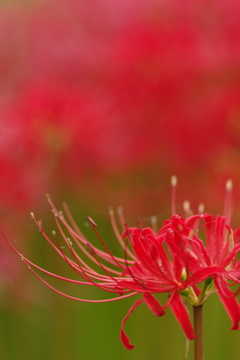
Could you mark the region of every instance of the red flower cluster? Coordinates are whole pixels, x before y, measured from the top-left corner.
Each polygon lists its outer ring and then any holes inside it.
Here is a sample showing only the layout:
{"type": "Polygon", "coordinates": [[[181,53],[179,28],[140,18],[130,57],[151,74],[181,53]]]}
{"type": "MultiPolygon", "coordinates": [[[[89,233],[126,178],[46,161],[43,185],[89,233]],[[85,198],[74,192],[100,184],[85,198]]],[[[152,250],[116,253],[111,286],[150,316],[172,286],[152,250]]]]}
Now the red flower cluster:
{"type": "Polygon", "coordinates": [[[157,232],[156,225],[156,219],[152,217],[152,228],[130,228],[126,225],[122,212],[119,210],[119,219],[124,229],[121,237],[112,208],[110,212],[111,222],[116,236],[124,251],[124,257],[122,258],[113,255],[97,231],[97,226],[91,218],[87,218],[104,249],[98,249],[87,240],[77,226],[66,204],[64,206],[66,217],[56,208],[48,195],[48,199],[54,215],[59,234],[63,239],[70,255],[66,254],[60,245],[56,231],[52,233],[54,241],[52,241],[45,231],[41,220],[35,218],[33,212],[31,215],[40,231],[49,243],[74,271],[82,277],[81,281],[74,280],[59,276],[44,269],[33,263],[22,255],[10,244],[13,249],[37,277],[50,288],[62,295],[75,300],[87,302],[105,302],[114,301],[141,294],[141,299],[137,300],[123,320],[120,335],[122,342],[127,349],[134,348],[124,330],[125,323],[129,316],[143,301],[156,316],[164,316],[166,307],[170,307],[188,339],[194,339],[195,335],[185,303],[187,301],[194,306],[201,306],[211,294],[217,293],[232,321],[232,329],[239,329],[240,308],[236,298],[238,291],[230,291],[231,286],[240,283],[240,261],[235,259],[240,249],[240,228],[233,232],[230,226],[232,183],[228,181],[226,191],[225,211],[224,216],[213,216],[203,212],[203,207],[200,205],[199,214],[187,216],[190,212],[189,204],[185,202],[184,207],[186,214],[185,219],[175,213],[176,178],[172,177],[172,208],[173,214],[170,219],[164,221],[163,225],[157,232]],[[61,292],[48,283],[39,275],[39,271],[65,281],[83,285],[95,286],[107,292],[119,296],[102,300],[88,300],[76,298],[61,292]],[[168,299],[165,305],[161,305],[154,295],[160,293],[168,293],[168,299]],[[87,264],[79,254],[78,249],[100,269],[97,271],[87,264]],[[202,230],[206,232],[206,242],[202,241],[199,234],[202,230]]]}
{"type": "Polygon", "coordinates": [[[79,6],[78,1],[60,1],[51,0],[38,2],[24,11],[24,5],[7,6],[1,13],[0,58],[0,112],[4,135],[1,140],[0,163],[2,170],[0,193],[2,200],[14,208],[39,200],[44,188],[48,188],[59,179],[70,188],[79,185],[79,181],[92,178],[96,170],[109,177],[114,174],[132,174],[137,170],[151,171],[158,164],[157,176],[168,176],[171,168],[183,173],[196,174],[207,180],[217,175],[219,179],[230,173],[239,179],[238,167],[239,157],[239,95],[240,91],[239,70],[240,51],[238,45],[240,37],[239,13],[240,6],[233,0],[227,2],[211,0],[207,6],[202,1],[196,0],[184,3],[173,0],[159,3],[154,0],[147,2],[133,0],[126,2],[93,0],[87,4],[79,6]]]}

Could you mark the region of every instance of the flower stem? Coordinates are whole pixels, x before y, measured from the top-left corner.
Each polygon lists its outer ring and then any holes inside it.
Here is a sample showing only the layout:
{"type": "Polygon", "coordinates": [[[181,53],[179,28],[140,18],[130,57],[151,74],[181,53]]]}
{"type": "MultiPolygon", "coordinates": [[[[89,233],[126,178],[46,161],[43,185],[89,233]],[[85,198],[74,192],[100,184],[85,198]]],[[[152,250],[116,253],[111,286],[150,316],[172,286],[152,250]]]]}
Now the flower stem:
{"type": "Polygon", "coordinates": [[[194,330],[196,335],[196,339],[194,341],[194,359],[197,360],[204,360],[203,345],[203,335],[202,316],[202,309],[203,305],[199,305],[201,306],[193,306],[194,314],[194,330]]]}

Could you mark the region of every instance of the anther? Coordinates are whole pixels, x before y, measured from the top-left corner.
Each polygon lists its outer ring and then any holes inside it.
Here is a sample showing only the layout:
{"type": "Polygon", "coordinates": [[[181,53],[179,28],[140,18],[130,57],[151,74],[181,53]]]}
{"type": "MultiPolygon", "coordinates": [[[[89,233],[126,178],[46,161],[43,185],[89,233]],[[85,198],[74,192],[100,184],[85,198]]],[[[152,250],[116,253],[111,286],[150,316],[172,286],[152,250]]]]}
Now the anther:
{"type": "Polygon", "coordinates": [[[66,238],[66,239],[68,243],[72,248],[73,244],[70,239],[71,238],[66,238]]]}
{"type": "Polygon", "coordinates": [[[42,220],[41,219],[37,219],[38,229],[39,227],[39,233],[43,233],[44,229],[43,231],[42,220]]]}
{"type": "Polygon", "coordinates": [[[200,203],[198,207],[198,211],[200,215],[202,215],[204,211],[205,207],[203,203],[200,203]]]}
{"type": "Polygon", "coordinates": [[[231,192],[233,189],[233,184],[231,179],[229,179],[226,183],[226,191],[231,192]]]}
{"type": "Polygon", "coordinates": [[[183,208],[186,213],[189,213],[190,209],[190,202],[187,200],[186,199],[183,203],[183,208]]]}
{"type": "Polygon", "coordinates": [[[171,175],[171,185],[174,187],[176,187],[177,183],[177,178],[174,174],[172,177],[171,175]]]}
{"type": "Polygon", "coordinates": [[[97,227],[97,225],[92,218],[88,216],[87,219],[91,224],[92,226],[97,227]]]}
{"type": "Polygon", "coordinates": [[[117,208],[117,212],[120,216],[123,212],[123,207],[121,206],[117,208]]]}
{"type": "Polygon", "coordinates": [[[35,217],[33,212],[30,212],[30,215],[31,219],[34,219],[35,217]]]}
{"type": "Polygon", "coordinates": [[[156,216],[152,216],[151,219],[151,224],[153,225],[154,223],[154,226],[157,222],[157,217],[156,216]]]}
{"type": "Polygon", "coordinates": [[[152,216],[150,219],[152,228],[155,233],[157,233],[157,217],[156,216],[152,216]]]}
{"type": "Polygon", "coordinates": [[[51,210],[55,217],[57,217],[58,216],[55,210],[53,209],[51,209],[51,210]]]}
{"type": "Polygon", "coordinates": [[[175,215],[176,213],[176,192],[177,178],[174,174],[171,178],[172,191],[171,202],[171,207],[172,215],[175,215]]]}
{"type": "Polygon", "coordinates": [[[110,216],[115,214],[114,213],[114,212],[112,207],[109,207],[109,212],[110,216]]]}

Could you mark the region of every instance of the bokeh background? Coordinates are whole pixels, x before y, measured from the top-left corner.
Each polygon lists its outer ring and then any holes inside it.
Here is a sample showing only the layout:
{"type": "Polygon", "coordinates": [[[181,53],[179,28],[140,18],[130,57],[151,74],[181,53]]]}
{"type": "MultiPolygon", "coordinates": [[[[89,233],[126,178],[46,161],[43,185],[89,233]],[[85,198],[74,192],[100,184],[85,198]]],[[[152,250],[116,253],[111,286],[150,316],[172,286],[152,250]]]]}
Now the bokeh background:
{"type": "MultiPolygon", "coordinates": [[[[170,215],[170,176],[175,173],[178,177],[177,210],[181,211],[183,200],[190,200],[194,212],[203,201],[207,212],[222,214],[226,179],[232,178],[234,185],[234,207],[233,228],[240,225],[240,3],[234,0],[36,0],[0,1],[0,203],[1,225],[10,240],[18,250],[41,266],[61,275],[75,276],[65,264],[43,240],[28,216],[31,210],[42,219],[45,227],[51,231],[54,227],[54,220],[44,195],[47,191],[59,208],[63,200],[67,201],[79,225],[97,246],[97,241],[86,224],[86,216],[90,215],[98,223],[100,231],[106,242],[117,255],[122,255],[115,240],[108,217],[108,206],[123,206],[128,224],[134,226],[137,220],[148,226],[151,215],[156,215],[159,222],[170,215]]],[[[35,278],[1,238],[0,243],[0,355],[3,360],[69,359],[73,360],[184,359],[185,341],[182,331],[170,311],[161,319],[155,317],[143,304],[129,319],[125,328],[136,348],[129,352],[120,344],[119,331],[121,322],[134,300],[129,299],[107,304],[84,304],[63,298],[46,287],[35,278]]],[[[240,332],[229,330],[230,322],[217,296],[207,301],[204,311],[205,341],[205,358],[214,360],[239,359],[240,332]]],[[[74,296],[96,299],[105,298],[100,291],[58,282],[50,279],[52,284],[74,296]]],[[[193,358],[192,344],[188,360],[193,358]]]]}

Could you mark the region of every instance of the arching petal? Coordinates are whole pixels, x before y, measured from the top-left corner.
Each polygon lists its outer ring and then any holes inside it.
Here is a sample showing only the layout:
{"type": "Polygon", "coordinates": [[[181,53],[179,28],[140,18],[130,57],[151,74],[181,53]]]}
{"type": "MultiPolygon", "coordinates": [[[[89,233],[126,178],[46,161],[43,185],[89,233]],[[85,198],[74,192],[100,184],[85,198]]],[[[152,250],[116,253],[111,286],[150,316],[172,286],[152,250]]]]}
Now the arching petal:
{"type": "Polygon", "coordinates": [[[182,300],[178,292],[176,292],[171,301],[170,306],[177,320],[181,326],[186,336],[189,340],[195,339],[196,338],[190,319],[189,315],[185,307],[182,302],[182,300]]]}
{"type": "Polygon", "coordinates": [[[152,294],[148,293],[144,293],[143,296],[145,302],[151,311],[157,316],[163,316],[165,313],[164,309],[158,301],[152,294]]]}
{"type": "Polygon", "coordinates": [[[239,328],[240,314],[240,310],[239,303],[233,293],[233,297],[227,296],[226,297],[226,293],[224,289],[224,284],[220,282],[220,281],[216,276],[214,280],[215,284],[216,288],[217,288],[220,299],[232,322],[232,325],[231,330],[238,330],[239,328]]]}
{"type": "Polygon", "coordinates": [[[124,318],[122,322],[120,333],[120,338],[123,344],[127,350],[130,350],[134,348],[136,346],[131,344],[130,345],[130,340],[128,336],[127,335],[124,330],[124,326],[128,318],[131,314],[144,300],[142,299],[138,300],[134,303],[134,304],[129,310],[127,314],[124,318]]]}

